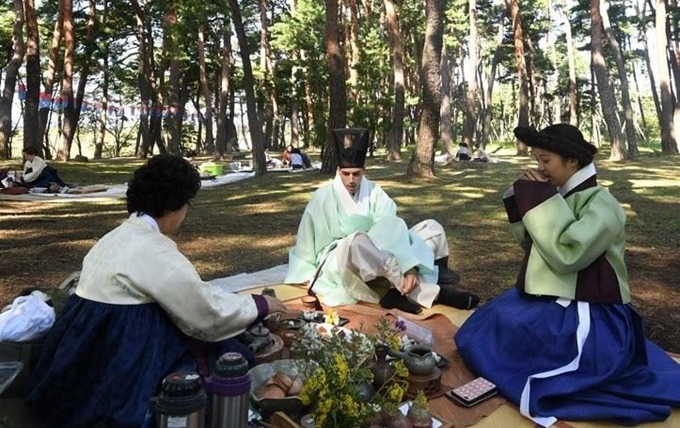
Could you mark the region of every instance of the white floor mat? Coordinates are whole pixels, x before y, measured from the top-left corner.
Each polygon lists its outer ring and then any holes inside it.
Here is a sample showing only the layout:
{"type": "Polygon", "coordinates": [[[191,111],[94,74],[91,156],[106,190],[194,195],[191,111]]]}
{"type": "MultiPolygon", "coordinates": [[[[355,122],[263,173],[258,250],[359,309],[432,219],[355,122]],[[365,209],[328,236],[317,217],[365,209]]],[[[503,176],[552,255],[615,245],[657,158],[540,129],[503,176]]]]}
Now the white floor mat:
{"type": "Polygon", "coordinates": [[[223,278],[214,279],[208,282],[221,288],[224,288],[231,292],[237,292],[260,287],[280,284],[284,282],[288,267],[287,263],[268,269],[252,273],[243,273],[223,278]]]}
{"type": "MultiPolygon", "coordinates": [[[[21,195],[10,195],[0,194],[0,200],[25,201],[41,201],[70,200],[87,201],[98,200],[104,198],[116,199],[125,198],[127,190],[127,184],[105,186],[101,185],[83,186],[83,193],[29,193],[21,195]],[[95,188],[99,191],[87,192],[88,188],[95,188]],[[101,190],[104,186],[106,190],[101,190]]],[[[229,173],[215,178],[211,180],[202,180],[201,185],[202,189],[215,187],[235,182],[254,177],[255,173],[250,171],[229,173]]],[[[71,190],[77,190],[77,188],[71,190]]]]}

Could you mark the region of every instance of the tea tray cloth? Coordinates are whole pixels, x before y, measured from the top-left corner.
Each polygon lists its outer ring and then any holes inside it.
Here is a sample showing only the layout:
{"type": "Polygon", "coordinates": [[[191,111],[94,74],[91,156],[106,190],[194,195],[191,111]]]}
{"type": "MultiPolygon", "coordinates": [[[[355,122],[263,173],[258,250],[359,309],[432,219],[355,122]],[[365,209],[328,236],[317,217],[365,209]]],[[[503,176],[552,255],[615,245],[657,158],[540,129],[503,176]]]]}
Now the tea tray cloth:
{"type": "MultiPolygon", "coordinates": [[[[468,426],[479,428],[540,428],[536,424],[521,415],[516,405],[497,397],[468,409],[457,406],[451,402],[446,404],[446,408],[453,412],[476,412],[468,414],[466,418],[453,421],[441,414],[445,412],[435,412],[437,416],[448,422],[447,426],[458,428],[468,426]],[[500,400],[502,403],[494,403],[493,400],[500,400]]],[[[438,325],[436,321],[439,315],[448,319],[452,326],[453,330],[446,332],[451,327],[444,326],[439,333],[437,327],[431,328],[436,335],[442,333],[446,336],[457,331],[458,326],[462,325],[472,312],[453,308],[442,305],[434,305],[431,309],[425,310],[420,315],[414,316],[393,309],[388,312],[402,316],[417,322],[431,320],[434,326],[438,325]]],[[[268,284],[255,288],[250,288],[245,292],[259,294],[265,286],[274,288],[278,297],[292,307],[296,307],[299,303],[299,298],[308,293],[306,287],[298,285],[279,284],[268,284]]],[[[552,426],[556,428],[607,428],[622,427],[622,425],[598,421],[586,422],[559,421],[552,426]]],[[[355,313],[346,313],[350,318],[358,314],[387,312],[376,305],[361,303],[360,304],[337,309],[342,316],[344,311],[355,313]]],[[[666,421],[653,423],[639,424],[636,428],[680,428],[680,409],[673,409],[671,415],[666,421]]],[[[451,349],[453,357],[449,358],[451,367],[460,366],[458,376],[474,378],[460,359],[455,349],[451,349]]],[[[268,270],[268,274],[284,272],[284,264],[268,270]]],[[[672,355],[676,360],[680,362],[680,355],[672,355]]],[[[440,397],[432,401],[441,400],[449,400],[444,397],[440,397]]],[[[446,384],[452,383],[450,379],[446,379],[446,384]]],[[[453,345],[453,340],[448,343],[453,345]]],[[[260,276],[256,273],[251,275],[260,276]]],[[[443,402],[436,407],[442,406],[443,402]]]]}

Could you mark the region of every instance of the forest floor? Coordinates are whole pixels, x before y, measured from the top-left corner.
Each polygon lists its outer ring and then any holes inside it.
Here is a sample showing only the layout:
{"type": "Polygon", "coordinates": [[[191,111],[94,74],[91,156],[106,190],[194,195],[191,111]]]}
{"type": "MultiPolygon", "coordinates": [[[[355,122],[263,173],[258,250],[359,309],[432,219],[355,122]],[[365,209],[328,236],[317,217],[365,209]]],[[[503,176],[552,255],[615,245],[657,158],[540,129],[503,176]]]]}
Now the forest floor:
{"type": "MultiPolygon", "coordinates": [[[[440,221],[447,231],[450,249],[450,266],[462,275],[461,288],[477,293],[485,302],[512,286],[522,258],[521,250],[511,237],[501,199],[504,192],[525,166],[532,164],[531,158],[502,155],[497,163],[462,162],[437,167],[437,177],[429,180],[415,180],[405,177],[406,163],[389,163],[377,158],[367,160],[368,176],[381,185],[397,202],[400,214],[410,226],[428,217],[440,221]]],[[[316,171],[298,173],[270,173],[240,182],[200,191],[175,241],[205,280],[265,269],[287,262],[288,248],[294,244],[298,222],[312,191],[331,178],[316,171]]],[[[667,350],[680,353],[680,217],[676,214],[680,201],[680,158],[646,153],[636,160],[624,163],[612,163],[603,158],[598,159],[598,179],[621,203],[628,215],[626,259],[634,305],[643,317],[649,337],[667,350]]],[[[125,201],[108,199],[91,202],[12,202],[0,200],[0,305],[8,304],[25,287],[57,287],[69,274],[80,269],[83,257],[98,239],[126,218],[125,201]]],[[[123,184],[141,162],[133,159],[115,159],[85,163],[55,163],[63,179],[82,184],[123,184]]],[[[19,162],[0,162],[0,166],[20,167],[19,162]]]]}

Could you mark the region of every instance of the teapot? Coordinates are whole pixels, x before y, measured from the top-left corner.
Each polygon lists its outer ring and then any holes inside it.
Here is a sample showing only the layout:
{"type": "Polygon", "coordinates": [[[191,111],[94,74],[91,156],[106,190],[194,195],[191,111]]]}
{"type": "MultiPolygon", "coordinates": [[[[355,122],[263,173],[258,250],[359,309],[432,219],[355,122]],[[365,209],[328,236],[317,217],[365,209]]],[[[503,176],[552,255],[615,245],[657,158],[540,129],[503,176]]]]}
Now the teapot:
{"type": "Polygon", "coordinates": [[[411,374],[422,376],[430,374],[436,366],[436,359],[431,349],[427,346],[419,344],[412,344],[404,347],[402,351],[396,350],[390,350],[389,354],[394,357],[402,359],[404,364],[411,374]]]}
{"type": "Polygon", "coordinates": [[[257,353],[267,348],[273,344],[274,340],[270,332],[270,330],[261,323],[259,323],[247,331],[245,335],[248,342],[249,342],[248,347],[253,353],[257,353]]]}

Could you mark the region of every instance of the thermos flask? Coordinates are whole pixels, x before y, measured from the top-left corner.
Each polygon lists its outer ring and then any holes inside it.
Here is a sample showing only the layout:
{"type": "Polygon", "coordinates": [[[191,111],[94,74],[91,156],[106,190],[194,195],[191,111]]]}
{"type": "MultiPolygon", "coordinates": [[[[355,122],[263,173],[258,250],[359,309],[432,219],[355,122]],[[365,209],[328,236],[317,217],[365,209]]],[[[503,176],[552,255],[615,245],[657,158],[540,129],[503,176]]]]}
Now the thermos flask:
{"type": "Polygon", "coordinates": [[[194,372],[175,372],[168,375],[163,381],[160,394],[152,400],[154,410],[156,418],[156,428],[204,428],[206,408],[208,400],[199,375],[194,372]]]}
{"type": "Polygon", "coordinates": [[[211,428],[246,428],[248,422],[249,396],[251,385],[248,362],[239,352],[227,352],[218,359],[214,371],[206,380],[206,388],[212,396],[211,428]]]}

